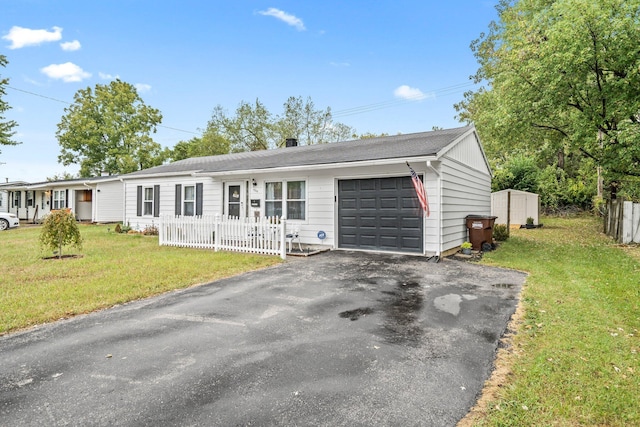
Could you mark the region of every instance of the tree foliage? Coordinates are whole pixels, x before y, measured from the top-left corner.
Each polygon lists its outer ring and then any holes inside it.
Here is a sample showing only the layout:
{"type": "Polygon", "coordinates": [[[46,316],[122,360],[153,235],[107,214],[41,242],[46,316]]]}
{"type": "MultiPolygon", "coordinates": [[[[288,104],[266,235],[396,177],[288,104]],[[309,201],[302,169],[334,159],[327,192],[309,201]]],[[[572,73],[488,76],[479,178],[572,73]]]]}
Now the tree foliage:
{"type": "Polygon", "coordinates": [[[471,44],[480,67],[473,79],[486,84],[481,89],[465,94],[465,100],[456,105],[460,119],[474,122],[487,145],[489,156],[509,155],[515,147],[535,153],[557,153],[560,163],[563,155],[579,153],[594,161],[593,166],[601,166],[614,194],[617,184],[627,176],[640,176],[640,138],[639,134],[640,88],[640,0],[530,0],[524,1],[502,0],[498,8],[499,21],[491,24],[488,32],[471,44]]]}
{"type": "Polygon", "coordinates": [[[226,154],[230,152],[230,143],[227,139],[223,137],[218,128],[210,121],[200,137],[195,137],[187,141],[181,141],[176,144],[173,149],[167,151],[166,157],[174,161],[195,157],[211,156],[215,155],[226,154]]]}
{"type": "Polygon", "coordinates": [[[46,217],[43,223],[40,235],[40,242],[41,246],[57,252],[58,259],[62,257],[62,250],[63,246],[72,246],[80,249],[82,246],[82,238],[78,226],[74,217],[70,210],[64,209],[51,211],[46,217]]]}
{"type": "Polygon", "coordinates": [[[108,85],[97,84],[94,90],[88,88],[79,90],[74,97],[74,103],[66,109],[56,133],[61,149],[61,153],[58,158],[63,165],[80,164],[80,176],[95,176],[103,172],[114,174],[127,173],[162,164],[161,146],[150,137],[150,133],[156,131],[156,126],[163,120],[160,111],[145,105],[134,86],[119,80],[114,80],[108,85]]]}
{"type": "MultiPolygon", "coordinates": [[[[304,100],[300,97],[291,97],[284,103],[282,115],[273,115],[259,99],[252,103],[242,101],[233,115],[229,115],[221,106],[215,107],[207,128],[211,135],[217,135],[229,142],[229,152],[255,151],[283,147],[288,137],[297,139],[299,145],[306,145],[319,144],[344,140],[354,137],[354,132],[352,128],[344,124],[333,121],[330,108],[323,110],[317,110],[311,98],[304,100]]],[[[224,146],[219,140],[217,146],[224,146]]]]}
{"type": "MultiPolygon", "coordinates": [[[[5,89],[9,82],[9,78],[3,78],[0,74],[0,145],[16,145],[20,143],[12,139],[16,132],[13,130],[18,124],[12,120],[7,120],[3,114],[11,108],[9,105],[3,98],[6,94],[5,89]]],[[[5,67],[8,63],[6,56],[0,54],[0,67],[5,67]]]]}

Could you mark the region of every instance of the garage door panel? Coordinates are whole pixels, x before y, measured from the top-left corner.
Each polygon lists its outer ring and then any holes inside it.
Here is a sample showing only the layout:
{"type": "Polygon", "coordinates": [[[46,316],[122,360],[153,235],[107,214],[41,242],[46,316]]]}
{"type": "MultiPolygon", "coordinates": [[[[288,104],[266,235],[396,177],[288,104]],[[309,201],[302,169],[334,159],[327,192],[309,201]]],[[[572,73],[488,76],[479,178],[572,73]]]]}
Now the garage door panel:
{"type": "Polygon", "coordinates": [[[382,190],[392,190],[394,191],[402,187],[402,185],[399,179],[395,178],[381,178],[383,179],[379,179],[379,189],[382,190]]]}
{"type": "Polygon", "coordinates": [[[390,209],[397,210],[398,202],[398,197],[381,197],[380,200],[380,208],[383,209],[390,209]]]}
{"type": "Polygon", "coordinates": [[[423,249],[423,219],[410,177],[403,177],[381,178],[338,181],[339,208],[338,229],[338,245],[342,248],[366,249],[421,253],[423,249]],[[343,203],[345,198],[348,203],[343,203]]]}
{"type": "Polygon", "coordinates": [[[361,198],[360,201],[359,207],[362,209],[371,209],[375,210],[377,205],[377,201],[375,197],[371,197],[367,198],[361,198]]]}

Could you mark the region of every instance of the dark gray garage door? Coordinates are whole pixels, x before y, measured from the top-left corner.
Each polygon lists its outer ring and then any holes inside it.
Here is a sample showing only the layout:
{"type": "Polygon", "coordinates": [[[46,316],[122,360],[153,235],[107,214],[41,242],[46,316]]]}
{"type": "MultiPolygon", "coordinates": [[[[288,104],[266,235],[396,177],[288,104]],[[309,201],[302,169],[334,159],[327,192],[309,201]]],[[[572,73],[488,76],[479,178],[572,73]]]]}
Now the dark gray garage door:
{"type": "Polygon", "coordinates": [[[417,197],[410,177],[399,177],[347,180],[338,181],[338,196],[339,200],[338,215],[338,247],[346,249],[363,249],[423,253],[423,220],[417,197]]]}

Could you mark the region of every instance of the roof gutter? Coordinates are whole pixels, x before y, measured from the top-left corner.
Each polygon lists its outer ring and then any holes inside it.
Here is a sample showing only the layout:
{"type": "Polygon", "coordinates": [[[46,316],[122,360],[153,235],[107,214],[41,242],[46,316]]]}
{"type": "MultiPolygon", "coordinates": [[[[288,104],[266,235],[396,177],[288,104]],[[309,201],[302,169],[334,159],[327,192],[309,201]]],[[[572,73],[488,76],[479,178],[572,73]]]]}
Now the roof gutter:
{"type": "Polygon", "coordinates": [[[185,176],[196,176],[200,170],[192,170],[190,171],[168,172],[146,174],[142,174],[131,176],[123,176],[118,179],[123,182],[129,180],[139,179],[158,178],[164,177],[185,176]]]}
{"type": "Polygon", "coordinates": [[[250,169],[223,171],[209,172],[205,171],[192,173],[193,176],[208,176],[213,177],[235,175],[245,175],[265,173],[284,172],[293,172],[310,169],[317,170],[323,170],[341,168],[374,166],[400,164],[404,165],[405,162],[410,161],[417,162],[435,160],[436,156],[423,156],[421,157],[412,157],[372,160],[366,161],[350,162],[332,163],[314,164],[256,169],[250,169]]]}

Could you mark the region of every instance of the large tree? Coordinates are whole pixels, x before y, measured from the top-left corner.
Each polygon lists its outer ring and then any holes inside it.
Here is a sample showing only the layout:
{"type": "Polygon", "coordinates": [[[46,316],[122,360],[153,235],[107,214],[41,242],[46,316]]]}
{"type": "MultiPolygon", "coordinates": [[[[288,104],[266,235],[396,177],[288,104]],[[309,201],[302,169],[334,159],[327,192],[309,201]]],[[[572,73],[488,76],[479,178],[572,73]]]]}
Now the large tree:
{"type": "Polygon", "coordinates": [[[236,110],[234,115],[228,115],[222,107],[218,105],[214,110],[208,128],[214,129],[216,133],[229,143],[231,152],[252,151],[283,147],[287,138],[296,138],[300,145],[307,145],[341,141],[355,136],[352,128],[344,124],[333,121],[330,108],[318,111],[310,97],[305,101],[300,97],[290,97],[283,105],[283,114],[275,117],[258,98],[253,104],[242,101],[236,110]]]}
{"type": "Polygon", "coordinates": [[[602,169],[614,197],[618,183],[630,176],[640,176],[640,140],[639,136],[640,88],[640,0],[502,0],[498,8],[500,20],[491,24],[489,31],[471,45],[480,65],[475,81],[486,85],[479,90],[465,95],[465,100],[457,105],[461,120],[473,121],[494,153],[507,152],[514,148],[560,153],[558,164],[562,163],[562,153],[579,153],[595,161],[602,169]]]}
{"type": "MultiPolygon", "coordinates": [[[[11,108],[7,102],[3,99],[6,94],[5,89],[9,82],[9,78],[2,78],[0,74],[0,145],[16,145],[20,143],[12,139],[16,132],[12,129],[18,125],[14,120],[7,120],[3,114],[11,108]]],[[[5,67],[8,62],[4,55],[0,55],[0,67],[5,67]]]]}
{"type": "Polygon", "coordinates": [[[215,155],[226,154],[230,152],[231,146],[230,141],[223,137],[218,128],[210,121],[200,137],[194,137],[187,141],[181,141],[176,144],[173,149],[168,150],[167,157],[174,161],[195,157],[211,156],[215,155]]]}
{"type": "Polygon", "coordinates": [[[74,103],[66,109],[56,133],[61,149],[58,160],[64,165],[80,164],[80,176],[94,176],[104,172],[111,174],[127,173],[161,164],[163,159],[161,145],[153,141],[150,134],[162,120],[162,115],[158,110],[146,105],[133,85],[119,80],[114,80],[108,85],[97,84],[94,90],[88,88],[79,90],[74,97],[74,103]]]}

